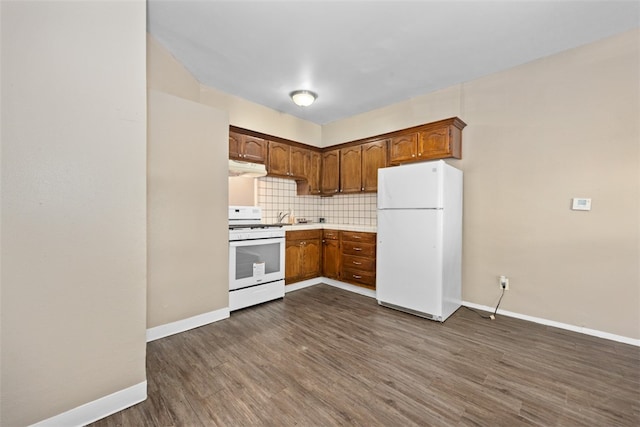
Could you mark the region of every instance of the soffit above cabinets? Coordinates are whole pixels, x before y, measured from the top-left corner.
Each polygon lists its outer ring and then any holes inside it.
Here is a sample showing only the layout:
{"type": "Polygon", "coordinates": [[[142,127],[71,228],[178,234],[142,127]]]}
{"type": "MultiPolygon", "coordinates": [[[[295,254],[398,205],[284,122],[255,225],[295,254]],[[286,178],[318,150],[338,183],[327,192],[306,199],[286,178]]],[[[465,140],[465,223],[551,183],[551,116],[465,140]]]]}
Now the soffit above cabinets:
{"type": "Polygon", "coordinates": [[[640,1],[585,1],[558,0],[554,1],[256,1],[148,0],[148,31],[176,57],[202,84],[317,124],[324,124],[445,88],[639,27],[640,1]],[[289,93],[298,89],[307,89],[318,93],[318,100],[309,107],[299,107],[290,100],[289,93]]]}

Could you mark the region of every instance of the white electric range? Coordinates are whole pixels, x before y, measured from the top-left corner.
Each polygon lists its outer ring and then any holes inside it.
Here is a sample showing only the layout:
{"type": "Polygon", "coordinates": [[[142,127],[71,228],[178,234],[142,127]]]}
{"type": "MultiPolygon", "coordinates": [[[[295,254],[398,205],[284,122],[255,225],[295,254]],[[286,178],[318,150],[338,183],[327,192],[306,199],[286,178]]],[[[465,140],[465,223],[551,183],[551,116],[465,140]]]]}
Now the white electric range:
{"type": "Polygon", "coordinates": [[[280,224],[262,224],[262,208],[253,206],[229,206],[229,307],[232,311],[284,297],[285,291],[284,277],[285,273],[285,231],[280,224]]]}

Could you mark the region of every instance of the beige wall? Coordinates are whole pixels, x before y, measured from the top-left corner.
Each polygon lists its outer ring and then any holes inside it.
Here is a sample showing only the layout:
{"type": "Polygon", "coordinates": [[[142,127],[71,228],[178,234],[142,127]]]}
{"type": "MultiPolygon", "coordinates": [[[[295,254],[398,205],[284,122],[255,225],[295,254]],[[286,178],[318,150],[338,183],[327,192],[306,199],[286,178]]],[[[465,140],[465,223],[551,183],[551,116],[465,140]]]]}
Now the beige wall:
{"type": "Polygon", "coordinates": [[[450,161],[465,171],[463,300],[494,307],[498,297],[497,275],[509,275],[511,289],[502,300],[501,309],[632,338],[640,339],[640,146],[639,31],[632,32],[546,58],[503,72],[328,125],[323,128],[323,145],[359,138],[453,115],[459,115],[468,125],[463,134],[463,161],[450,161]],[[592,197],[593,209],[589,213],[569,210],[571,197],[592,197]]]}
{"type": "Polygon", "coordinates": [[[228,128],[230,124],[315,145],[320,144],[320,127],[316,125],[201,85],[161,44],[147,35],[147,86],[153,95],[149,101],[149,254],[147,317],[147,327],[152,328],[216,310],[228,307],[228,246],[227,209],[229,199],[228,156],[228,128]],[[213,144],[208,144],[200,138],[212,133],[213,144]],[[218,126],[224,121],[224,136],[218,126]]]}
{"type": "Polygon", "coordinates": [[[193,101],[198,102],[200,97],[200,84],[184,66],[179,62],[156,40],[147,33],[147,87],[154,89],[179,97],[193,101]]]}
{"type": "Polygon", "coordinates": [[[207,106],[157,91],[150,90],[148,100],[148,266],[147,327],[151,328],[228,307],[228,228],[227,224],[228,172],[228,119],[225,113],[207,106]]]}
{"type": "Polygon", "coordinates": [[[204,104],[228,112],[230,124],[236,126],[281,137],[315,146],[321,146],[322,128],[318,125],[271,109],[235,96],[224,93],[214,88],[202,85],[156,40],[152,36],[148,35],[147,63],[148,67],[148,87],[204,104]]]}
{"type": "Polygon", "coordinates": [[[238,177],[228,177],[229,196],[228,200],[230,206],[254,206],[256,203],[257,194],[256,193],[256,178],[238,177]]]}
{"type": "Polygon", "coordinates": [[[201,102],[229,111],[231,124],[321,146],[327,146],[453,116],[460,116],[468,125],[463,134],[463,161],[450,161],[465,171],[465,220],[463,296],[466,301],[494,307],[498,297],[497,275],[506,274],[511,278],[511,287],[500,307],[510,311],[636,339],[640,339],[640,193],[640,131],[638,125],[640,91],[638,87],[639,32],[632,32],[546,58],[499,73],[323,126],[318,141],[318,130],[302,122],[279,121],[280,114],[206,87],[201,87],[201,102]],[[569,209],[571,197],[589,197],[594,200],[591,212],[576,212],[569,209]]]}
{"type": "Polygon", "coordinates": [[[322,147],[329,146],[398,130],[451,117],[460,116],[461,98],[461,86],[457,85],[440,90],[425,96],[416,97],[412,99],[324,125],[322,129],[322,147]]]}
{"type": "Polygon", "coordinates": [[[146,206],[145,202],[146,157],[145,74],[145,1],[111,2],[2,2],[1,11],[2,115],[2,188],[1,235],[2,349],[0,426],[20,426],[37,422],[134,385],[145,383],[146,206]]]}
{"type": "Polygon", "coordinates": [[[318,125],[271,109],[235,96],[229,95],[214,88],[202,85],[201,89],[200,102],[229,112],[230,124],[240,127],[264,133],[315,146],[321,146],[322,128],[318,125]]]}

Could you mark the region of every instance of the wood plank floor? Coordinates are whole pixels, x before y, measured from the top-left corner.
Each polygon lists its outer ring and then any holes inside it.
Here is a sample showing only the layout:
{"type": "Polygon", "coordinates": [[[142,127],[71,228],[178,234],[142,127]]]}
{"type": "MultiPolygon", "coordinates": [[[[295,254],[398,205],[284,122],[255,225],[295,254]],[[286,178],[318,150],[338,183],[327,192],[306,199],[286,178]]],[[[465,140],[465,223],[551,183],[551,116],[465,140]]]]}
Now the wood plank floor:
{"type": "Polygon", "coordinates": [[[371,426],[521,426],[640,426],[640,348],[502,316],[491,322],[463,307],[442,324],[378,306],[376,300],[325,285],[318,285],[287,294],[285,299],[234,312],[229,319],[147,344],[148,400],[91,425],[96,426],[320,426],[348,425],[371,426]]]}

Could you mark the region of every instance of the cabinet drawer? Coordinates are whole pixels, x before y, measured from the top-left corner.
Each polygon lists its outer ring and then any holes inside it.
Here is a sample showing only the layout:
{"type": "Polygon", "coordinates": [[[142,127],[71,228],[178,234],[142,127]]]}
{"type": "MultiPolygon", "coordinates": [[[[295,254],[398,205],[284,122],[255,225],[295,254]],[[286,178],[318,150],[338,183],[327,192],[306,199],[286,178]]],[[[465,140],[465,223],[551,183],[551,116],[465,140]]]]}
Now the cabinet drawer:
{"type": "Polygon", "coordinates": [[[375,244],[376,240],[376,233],[357,232],[347,231],[342,231],[342,241],[360,242],[364,243],[375,244]]]}
{"type": "Polygon", "coordinates": [[[350,255],[354,255],[362,257],[375,258],[375,244],[347,241],[342,240],[342,248],[343,254],[350,255]]]}
{"type": "Polygon", "coordinates": [[[314,230],[306,230],[290,231],[286,231],[286,240],[299,240],[318,239],[322,239],[322,230],[318,229],[314,230]]]}
{"type": "Polygon", "coordinates": [[[330,230],[326,229],[324,230],[323,231],[323,238],[329,240],[338,240],[340,237],[340,231],[336,230],[330,230]]]}
{"type": "Polygon", "coordinates": [[[375,287],[375,273],[372,273],[355,270],[344,268],[343,273],[342,280],[358,284],[364,285],[368,287],[375,287]]]}
{"type": "Polygon", "coordinates": [[[373,259],[350,255],[343,255],[342,262],[343,268],[351,270],[357,270],[362,272],[366,272],[375,273],[375,260],[373,259]]]}

